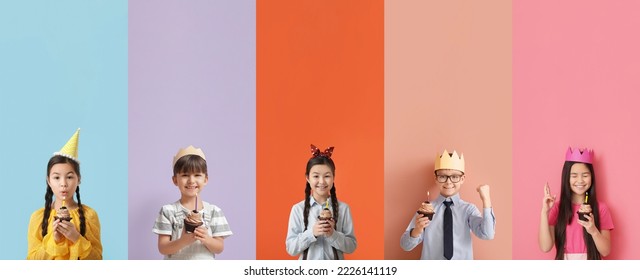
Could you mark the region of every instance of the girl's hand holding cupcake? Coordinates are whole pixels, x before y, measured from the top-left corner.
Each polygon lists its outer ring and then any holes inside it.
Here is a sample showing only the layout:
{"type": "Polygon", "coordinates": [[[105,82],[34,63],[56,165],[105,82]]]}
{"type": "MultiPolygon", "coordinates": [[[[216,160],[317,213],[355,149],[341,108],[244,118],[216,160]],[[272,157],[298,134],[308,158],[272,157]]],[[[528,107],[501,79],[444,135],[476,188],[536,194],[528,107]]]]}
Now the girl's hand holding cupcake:
{"type": "Polygon", "coordinates": [[[595,226],[593,213],[589,213],[588,215],[583,215],[586,217],[587,221],[585,221],[578,219],[578,221],[577,222],[586,229],[587,233],[590,233],[588,234],[593,235],[599,232],[599,231],[596,226],[595,226]]]}
{"type": "Polygon", "coordinates": [[[56,220],[53,224],[54,236],[54,240],[57,242],[61,242],[63,237],[70,241],[74,243],[79,239],[80,235],[74,224],[68,221],[60,220],[56,220]]]}

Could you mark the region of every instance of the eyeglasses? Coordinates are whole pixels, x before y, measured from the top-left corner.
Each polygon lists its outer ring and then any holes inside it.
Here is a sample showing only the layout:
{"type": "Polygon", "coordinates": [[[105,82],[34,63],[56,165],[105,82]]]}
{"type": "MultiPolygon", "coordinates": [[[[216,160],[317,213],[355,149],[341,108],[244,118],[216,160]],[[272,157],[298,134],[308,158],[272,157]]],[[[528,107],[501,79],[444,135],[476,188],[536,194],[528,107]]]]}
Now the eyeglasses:
{"type": "Polygon", "coordinates": [[[456,174],[454,175],[449,175],[451,176],[445,175],[436,175],[436,178],[437,182],[442,183],[446,183],[448,179],[449,180],[453,183],[457,183],[461,181],[462,175],[456,174]]]}

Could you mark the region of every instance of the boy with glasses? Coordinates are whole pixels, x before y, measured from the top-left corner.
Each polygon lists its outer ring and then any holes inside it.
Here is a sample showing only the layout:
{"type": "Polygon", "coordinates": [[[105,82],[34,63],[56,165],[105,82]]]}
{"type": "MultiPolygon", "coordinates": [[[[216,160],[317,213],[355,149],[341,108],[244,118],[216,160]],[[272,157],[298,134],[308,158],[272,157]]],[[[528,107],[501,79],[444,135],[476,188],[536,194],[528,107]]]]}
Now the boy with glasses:
{"type": "Polygon", "coordinates": [[[459,192],[465,178],[464,167],[464,158],[462,154],[458,155],[456,151],[449,153],[445,150],[442,154],[436,157],[435,164],[435,180],[438,186],[440,194],[432,203],[435,213],[432,220],[421,214],[415,214],[409,225],[401,238],[401,247],[406,251],[410,251],[423,241],[421,259],[445,260],[456,259],[473,259],[473,252],[471,232],[481,239],[490,240],[494,238],[495,230],[495,217],[491,207],[490,190],[489,185],[480,185],[477,190],[483,203],[483,210],[482,215],[475,205],[465,201],[460,198],[459,192]]]}

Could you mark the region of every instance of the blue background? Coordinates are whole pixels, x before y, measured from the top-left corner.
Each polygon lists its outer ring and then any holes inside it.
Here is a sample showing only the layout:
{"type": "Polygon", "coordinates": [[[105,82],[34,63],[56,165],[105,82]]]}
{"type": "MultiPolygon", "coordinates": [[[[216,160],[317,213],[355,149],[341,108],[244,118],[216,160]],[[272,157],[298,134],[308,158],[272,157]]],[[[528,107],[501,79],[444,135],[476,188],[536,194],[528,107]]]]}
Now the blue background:
{"type": "Polygon", "coordinates": [[[7,1],[0,3],[0,134],[0,184],[2,191],[0,209],[5,215],[0,237],[0,259],[25,259],[27,254],[27,231],[30,214],[44,205],[46,165],[49,158],[64,145],[77,128],[81,128],[79,146],[82,180],[81,189],[82,201],[97,211],[101,224],[104,259],[127,259],[127,244],[128,113],[127,109],[128,59],[127,1],[7,1]]]}

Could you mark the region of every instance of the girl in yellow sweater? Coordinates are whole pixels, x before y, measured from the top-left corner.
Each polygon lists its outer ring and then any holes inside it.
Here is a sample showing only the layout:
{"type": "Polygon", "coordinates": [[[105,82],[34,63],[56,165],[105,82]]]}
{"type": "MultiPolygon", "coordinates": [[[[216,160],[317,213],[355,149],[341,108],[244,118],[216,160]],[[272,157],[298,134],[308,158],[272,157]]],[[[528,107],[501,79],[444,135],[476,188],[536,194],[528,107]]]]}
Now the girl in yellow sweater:
{"type": "Polygon", "coordinates": [[[52,259],[102,259],[102,247],[100,239],[100,223],[96,212],[91,208],[81,203],[79,186],[81,179],[79,164],[77,157],[78,130],[60,152],[55,153],[48,163],[46,180],[47,184],[44,207],[34,212],[31,216],[28,232],[28,252],[27,259],[47,260],[52,259]],[[77,202],[72,198],[75,192],[77,202]]]}

